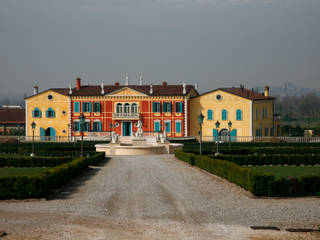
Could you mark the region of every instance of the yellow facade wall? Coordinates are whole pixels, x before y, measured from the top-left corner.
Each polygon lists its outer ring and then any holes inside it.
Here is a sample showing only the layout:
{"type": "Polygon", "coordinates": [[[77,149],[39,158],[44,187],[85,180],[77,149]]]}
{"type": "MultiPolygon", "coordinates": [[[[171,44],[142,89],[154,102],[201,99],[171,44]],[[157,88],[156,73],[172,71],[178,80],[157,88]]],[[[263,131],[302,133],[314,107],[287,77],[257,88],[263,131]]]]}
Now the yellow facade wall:
{"type": "Polygon", "coordinates": [[[213,136],[213,129],[216,129],[216,121],[220,122],[219,132],[223,129],[229,130],[228,123],[230,121],[232,122],[232,126],[230,130],[237,129],[237,137],[260,136],[270,136],[274,125],[273,112],[273,100],[253,100],[245,98],[221,90],[217,90],[191,99],[190,106],[190,136],[198,136],[199,129],[198,116],[201,111],[205,118],[202,126],[203,136],[213,136]],[[238,109],[242,111],[242,120],[236,120],[236,112],[238,109]],[[222,111],[223,109],[227,110],[227,120],[222,120],[222,111]],[[213,112],[213,119],[208,121],[208,111],[210,108],[213,112]],[[217,95],[221,96],[220,100],[217,99],[217,95]],[[257,128],[260,132],[256,132],[257,128]]]}
{"type": "Polygon", "coordinates": [[[253,102],[253,136],[269,136],[271,135],[271,131],[274,125],[273,100],[258,100],[253,102]]]}
{"type": "Polygon", "coordinates": [[[69,133],[68,122],[69,124],[70,106],[69,108],[70,100],[69,96],[63,95],[51,90],[48,90],[26,99],[26,136],[32,136],[32,132],[31,123],[34,121],[36,124],[35,132],[35,136],[40,136],[40,128],[43,128],[45,130],[50,127],[55,129],[56,133],[56,136],[62,136],[67,137],[69,133]],[[46,112],[48,108],[52,108],[55,112],[55,118],[50,118],[46,117],[46,112]],[[41,111],[41,117],[33,117],[32,113],[36,107],[41,111]],[[52,100],[48,99],[48,95],[52,95],[52,100]]]}
{"type": "Polygon", "coordinates": [[[250,136],[251,132],[250,133],[251,104],[251,100],[246,99],[233,94],[228,93],[221,90],[217,90],[195,98],[191,98],[190,109],[190,117],[191,121],[190,134],[193,136],[197,136],[199,130],[198,117],[200,110],[205,117],[202,127],[203,129],[203,136],[213,136],[213,131],[216,127],[215,122],[216,124],[217,119],[220,123],[219,131],[223,129],[228,129],[228,122],[231,121],[232,125],[231,130],[236,129],[237,131],[237,136],[250,136]],[[239,108],[242,112],[242,120],[236,120],[236,112],[239,108]],[[223,109],[227,110],[227,120],[222,120],[222,111],[223,109]],[[208,121],[208,111],[210,108],[213,112],[213,119],[208,121]],[[221,100],[217,100],[217,95],[221,96],[221,100]]]}

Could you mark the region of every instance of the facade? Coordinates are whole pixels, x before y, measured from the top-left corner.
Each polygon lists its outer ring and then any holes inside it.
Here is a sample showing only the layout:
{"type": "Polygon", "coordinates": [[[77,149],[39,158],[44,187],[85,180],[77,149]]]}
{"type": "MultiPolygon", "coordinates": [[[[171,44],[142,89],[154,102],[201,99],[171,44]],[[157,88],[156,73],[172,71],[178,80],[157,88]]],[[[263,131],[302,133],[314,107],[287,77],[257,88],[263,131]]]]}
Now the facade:
{"type": "Polygon", "coordinates": [[[193,85],[169,85],[165,82],[160,85],[120,85],[117,81],[114,85],[98,86],[81,85],[81,80],[78,77],[75,88],[55,89],[50,89],[40,93],[35,87],[35,94],[26,99],[27,136],[32,136],[31,122],[36,122],[35,136],[56,138],[56,136],[69,137],[81,137],[80,116],[83,114],[85,118],[83,133],[84,137],[108,136],[112,130],[121,136],[132,136],[137,130],[137,122],[141,120],[145,135],[149,135],[166,130],[168,137],[183,137],[189,135],[190,122],[189,118],[190,104],[190,98],[198,95],[193,85]]]}
{"type": "Polygon", "coordinates": [[[67,89],[50,89],[40,93],[38,93],[38,89],[39,88],[35,87],[34,95],[25,99],[26,107],[26,136],[33,136],[33,130],[31,126],[32,122],[36,123],[35,124],[34,135],[41,140],[57,140],[56,137],[67,138],[70,133],[68,130],[68,125],[70,118],[70,102],[71,102],[67,89]]]}
{"type": "Polygon", "coordinates": [[[125,85],[121,85],[117,82],[113,85],[98,85],[94,86],[82,85],[80,77],[76,81],[76,87],[50,89],[38,94],[38,87],[35,87],[34,95],[25,99],[26,103],[26,136],[32,136],[33,132],[31,125],[32,121],[36,123],[34,134],[42,139],[50,138],[55,140],[57,136],[64,138],[77,137],[82,135],[86,137],[98,137],[109,136],[112,130],[121,136],[133,136],[137,129],[138,120],[142,121],[142,126],[145,137],[166,131],[167,136],[175,138],[191,136],[198,136],[199,129],[198,116],[200,112],[204,115],[203,128],[203,136],[209,136],[213,137],[230,135],[232,140],[236,137],[269,136],[278,136],[280,127],[279,120],[274,118],[274,98],[269,96],[268,87],[263,94],[246,89],[242,86],[238,88],[221,88],[199,95],[194,85],[168,85],[165,81],[160,85],[143,85],[141,80],[139,85],[130,85],[127,80],[125,85]],[[85,117],[82,133],[80,123],[80,115],[85,117]],[[219,128],[216,127],[217,120],[220,124],[219,128]]]}
{"type": "Polygon", "coordinates": [[[230,137],[230,139],[235,141],[237,137],[263,137],[279,136],[280,132],[280,122],[274,118],[274,102],[275,98],[269,96],[269,87],[266,87],[264,93],[260,93],[244,88],[244,86],[240,86],[240,88],[220,88],[195,97],[191,99],[190,107],[191,107],[190,119],[192,123],[190,133],[193,136],[197,136],[200,128],[198,122],[198,117],[200,112],[204,115],[204,119],[202,127],[202,135],[215,137],[220,136],[230,137]],[[218,120],[219,128],[216,124],[218,120]]]}

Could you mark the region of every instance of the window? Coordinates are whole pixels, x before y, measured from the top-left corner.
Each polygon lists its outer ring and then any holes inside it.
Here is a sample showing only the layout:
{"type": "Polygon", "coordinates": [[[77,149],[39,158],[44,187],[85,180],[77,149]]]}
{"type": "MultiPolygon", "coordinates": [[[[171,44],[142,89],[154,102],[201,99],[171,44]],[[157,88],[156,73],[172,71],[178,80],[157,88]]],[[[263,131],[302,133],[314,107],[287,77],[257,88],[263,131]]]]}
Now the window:
{"type": "Polygon", "coordinates": [[[94,104],[93,102],[93,112],[100,112],[101,110],[101,106],[99,102],[95,102],[94,104]]]}
{"type": "Polygon", "coordinates": [[[101,130],[101,122],[99,121],[94,121],[93,124],[93,131],[96,132],[100,132],[101,130]]]}
{"type": "Polygon", "coordinates": [[[274,136],[274,129],[273,126],[270,130],[270,136],[274,136]]]}
{"type": "Polygon", "coordinates": [[[53,96],[52,95],[48,95],[48,99],[51,100],[53,99],[53,96]]]}
{"type": "Polygon", "coordinates": [[[178,113],[182,113],[183,111],[183,103],[181,102],[176,102],[175,105],[175,112],[178,113]]]}
{"type": "Polygon", "coordinates": [[[177,133],[181,133],[181,121],[179,120],[175,122],[175,132],[177,133]]]}
{"type": "Polygon", "coordinates": [[[161,112],[161,106],[160,102],[154,102],[153,105],[153,112],[161,112]]]}
{"type": "Polygon", "coordinates": [[[163,105],[163,112],[171,112],[171,102],[164,102],[163,105]]]}
{"type": "Polygon", "coordinates": [[[137,109],[137,105],[138,104],[134,103],[131,105],[131,112],[133,113],[137,113],[138,112],[137,109]]]}
{"type": "Polygon", "coordinates": [[[160,132],[160,122],[161,121],[157,120],[155,121],[154,122],[154,131],[156,132],[160,132]]]}
{"type": "Polygon", "coordinates": [[[227,114],[227,110],[223,109],[222,112],[222,120],[227,120],[228,119],[227,114]]]}
{"type": "Polygon", "coordinates": [[[165,129],[167,133],[170,133],[171,131],[171,121],[165,121],[165,129]]]}
{"type": "Polygon", "coordinates": [[[54,118],[55,116],[55,111],[51,108],[49,108],[46,112],[46,117],[49,118],[54,118]]]}
{"type": "Polygon", "coordinates": [[[218,101],[222,99],[222,97],[219,93],[217,96],[216,94],[216,98],[218,101]]]}
{"type": "Polygon", "coordinates": [[[84,121],[83,127],[83,131],[90,131],[90,121],[86,121],[85,123],[84,121]]]}
{"type": "Polygon", "coordinates": [[[130,111],[130,107],[129,103],[125,103],[124,108],[124,113],[129,113],[130,111]]]}
{"type": "Polygon", "coordinates": [[[83,102],[83,112],[91,112],[91,103],[89,102],[83,102]]]}
{"type": "Polygon", "coordinates": [[[265,128],[265,136],[268,136],[269,134],[269,129],[267,128],[265,128]]]}
{"type": "Polygon", "coordinates": [[[265,112],[265,118],[268,119],[268,109],[266,107],[265,112]]]}
{"type": "Polygon", "coordinates": [[[36,107],[32,112],[32,116],[35,118],[41,118],[41,111],[36,107]]]}
{"type": "Polygon", "coordinates": [[[116,105],[116,112],[118,113],[122,113],[122,105],[123,104],[119,103],[116,105]]]}
{"type": "Polygon", "coordinates": [[[242,120],[242,112],[239,108],[236,112],[236,120],[242,120]]]}
{"type": "Polygon", "coordinates": [[[74,112],[78,112],[76,113],[80,112],[80,103],[78,102],[74,102],[74,112]]]}
{"type": "Polygon", "coordinates": [[[73,131],[79,131],[80,129],[80,125],[79,121],[74,121],[73,124],[73,131]]]}
{"type": "Polygon", "coordinates": [[[213,112],[210,108],[207,113],[207,120],[213,120],[213,112]]]}
{"type": "Polygon", "coordinates": [[[256,110],[256,120],[260,119],[259,118],[259,112],[257,108],[256,110]]]}

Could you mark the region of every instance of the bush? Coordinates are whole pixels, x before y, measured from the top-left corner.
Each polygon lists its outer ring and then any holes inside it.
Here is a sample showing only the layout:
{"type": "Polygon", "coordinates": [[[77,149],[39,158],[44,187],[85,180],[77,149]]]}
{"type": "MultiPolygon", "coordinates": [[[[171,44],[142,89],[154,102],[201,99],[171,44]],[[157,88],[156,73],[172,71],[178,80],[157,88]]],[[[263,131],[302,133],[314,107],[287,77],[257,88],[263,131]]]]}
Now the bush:
{"type": "Polygon", "coordinates": [[[258,196],[280,197],[311,196],[318,195],[320,192],[320,176],[310,176],[298,178],[284,178],[276,180],[274,175],[265,173],[242,167],[235,163],[237,161],[242,163],[236,156],[228,156],[229,159],[234,158],[234,162],[217,159],[206,156],[200,156],[188,153],[184,153],[183,151],[176,151],[175,156],[179,159],[189,163],[192,156],[195,160],[195,165],[198,167],[216,175],[224,178],[240,186],[258,196]]]}
{"type": "Polygon", "coordinates": [[[0,199],[9,199],[13,198],[17,199],[32,198],[39,198],[44,197],[50,193],[50,191],[56,189],[60,186],[64,184],[75,176],[78,175],[86,169],[91,163],[95,163],[100,160],[104,159],[104,153],[98,153],[91,157],[76,158],[71,161],[57,166],[43,173],[38,176],[32,177],[19,176],[15,177],[0,178],[0,199]]]}

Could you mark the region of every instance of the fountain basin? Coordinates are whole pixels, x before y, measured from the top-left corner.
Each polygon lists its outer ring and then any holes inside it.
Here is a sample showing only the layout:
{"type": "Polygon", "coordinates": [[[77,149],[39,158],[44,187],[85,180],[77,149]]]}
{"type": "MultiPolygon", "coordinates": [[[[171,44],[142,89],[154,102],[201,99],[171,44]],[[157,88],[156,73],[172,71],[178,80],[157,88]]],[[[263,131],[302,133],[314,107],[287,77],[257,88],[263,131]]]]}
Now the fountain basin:
{"type": "Polygon", "coordinates": [[[116,155],[142,155],[163,154],[173,154],[175,150],[182,150],[183,148],[183,144],[165,142],[167,143],[147,143],[142,145],[141,143],[137,144],[138,145],[132,144],[115,143],[105,144],[97,144],[95,145],[97,153],[98,152],[105,152],[105,156],[116,155]]]}

